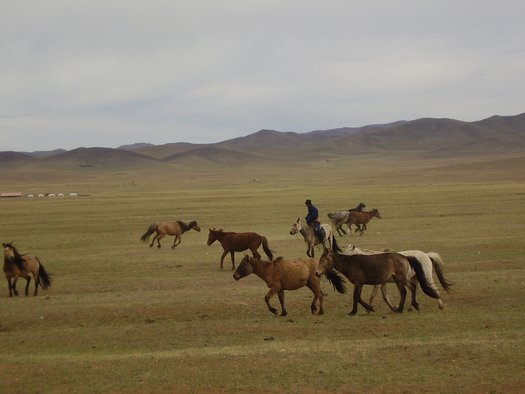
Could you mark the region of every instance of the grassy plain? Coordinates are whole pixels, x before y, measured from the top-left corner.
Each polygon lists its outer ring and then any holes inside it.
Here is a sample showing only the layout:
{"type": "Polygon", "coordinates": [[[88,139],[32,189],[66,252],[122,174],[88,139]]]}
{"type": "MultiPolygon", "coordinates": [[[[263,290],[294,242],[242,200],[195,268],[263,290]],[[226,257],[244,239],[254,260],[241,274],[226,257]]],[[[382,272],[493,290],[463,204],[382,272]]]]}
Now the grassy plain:
{"type": "MultiPolygon", "coordinates": [[[[17,393],[84,392],[296,392],[477,392],[498,393],[521,392],[525,386],[525,342],[523,337],[525,285],[525,182],[520,168],[501,166],[489,172],[486,164],[477,171],[474,157],[454,171],[444,160],[399,160],[371,157],[289,166],[184,169],[174,166],[170,171],[78,169],[72,172],[2,173],[2,189],[31,193],[50,192],[78,192],[78,198],[0,200],[0,240],[15,241],[21,251],[39,256],[55,279],[50,290],[35,297],[7,298],[7,285],[0,287],[0,391],[17,393]],[[220,245],[206,246],[207,227],[221,227],[229,231],[255,231],[266,235],[277,254],[297,258],[306,254],[303,241],[288,233],[294,219],[305,216],[304,199],[311,197],[325,219],[328,211],[353,207],[361,201],[380,210],[383,220],[373,220],[364,236],[338,237],[340,246],[351,242],[366,248],[417,249],[438,251],[444,258],[447,277],[456,284],[452,292],[444,295],[445,309],[439,311],[434,301],[420,294],[421,312],[391,313],[380,299],[376,301],[377,312],[350,317],[351,294],[338,295],[325,280],[325,316],[313,316],[308,312],[312,294],[306,289],[286,293],[288,317],[275,319],[264,306],[265,284],[256,276],[234,282],[228,259],[223,272],[219,270],[220,245]],[[186,233],[176,251],[169,248],[172,238],[163,240],[163,249],[150,249],[138,239],[152,222],[196,219],[204,231],[186,233]]],[[[390,288],[391,296],[397,300],[395,288],[390,288]]]]}

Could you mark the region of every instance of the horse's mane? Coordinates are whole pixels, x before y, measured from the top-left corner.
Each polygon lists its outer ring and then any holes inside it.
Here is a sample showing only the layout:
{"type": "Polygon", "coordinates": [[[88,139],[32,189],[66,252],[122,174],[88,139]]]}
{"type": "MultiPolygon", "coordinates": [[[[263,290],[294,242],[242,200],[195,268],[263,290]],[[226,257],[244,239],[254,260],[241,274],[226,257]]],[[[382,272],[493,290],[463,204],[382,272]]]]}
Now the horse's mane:
{"type": "Polygon", "coordinates": [[[25,270],[23,256],[24,258],[25,254],[24,255],[20,254],[18,250],[16,248],[12,243],[7,243],[3,245],[5,246],[3,247],[9,247],[13,252],[14,256],[11,260],[15,262],[19,268],[21,270],[25,270]]]}

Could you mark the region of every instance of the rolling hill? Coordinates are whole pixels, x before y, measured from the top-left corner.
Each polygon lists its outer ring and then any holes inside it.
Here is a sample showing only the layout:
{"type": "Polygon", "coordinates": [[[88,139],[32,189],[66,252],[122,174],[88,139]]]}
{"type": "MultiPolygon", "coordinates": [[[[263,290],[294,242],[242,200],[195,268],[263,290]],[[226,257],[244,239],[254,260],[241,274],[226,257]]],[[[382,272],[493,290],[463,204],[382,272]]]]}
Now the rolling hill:
{"type": "Polygon", "coordinates": [[[480,121],[468,122],[445,118],[428,118],[359,127],[318,130],[305,133],[285,132],[264,129],[248,135],[212,144],[196,144],[177,142],[161,145],[142,143],[126,145],[116,149],[108,148],[79,148],[68,151],[22,153],[18,152],[0,152],[0,167],[31,165],[37,163],[51,165],[104,168],[109,167],[136,167],[152,165],[175,164],[195,166],[201,163],[220,165],[242,165],[246,163],[264,161],[271,162],[320,160],[365,154],[443,158],[501,154],[523,155],[525,151],[525,113],[513,116],[493,116],[480,121]]]}

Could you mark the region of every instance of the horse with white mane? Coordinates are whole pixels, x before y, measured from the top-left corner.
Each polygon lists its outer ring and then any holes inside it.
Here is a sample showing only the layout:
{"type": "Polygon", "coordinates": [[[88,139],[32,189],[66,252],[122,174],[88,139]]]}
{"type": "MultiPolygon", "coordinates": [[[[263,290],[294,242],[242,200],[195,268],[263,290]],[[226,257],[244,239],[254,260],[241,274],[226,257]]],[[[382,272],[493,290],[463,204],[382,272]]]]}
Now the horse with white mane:
{"type": "MultiPolygon", "coordinates": [[[[449,291],[452,284],[445,278],[443,270],[443,262],[441,256],[435,252],[430,252],[426,253],[420,250],[409,250],[396,252],[403,255],[410,261],[412,259],[419,261],[422,266],[424,274],[430,287],[440,296],[436,299],[439,309],[444,309],[444,304],[438,289],[433,278],[433,267],[439,281],[445,291],[449,291]]],[[[355,245],[349,244],[343,254],[349,255],[362,254],[369,255],[383,253],[385,251],[377,251],[368,249],[360,248],[355,245]]],[[[380,288],[383,296],[383,297],[388,306],[393,310],[395,309],[388,297],[385,284],[374,286],[369,302],[371,305],[380,288]]],[[[415,292],[418,281],[413,270],[409,274],[409,280],[416,285],[412,294],[413,304],[417,305],[415,292]]],[[[415,306],[416,310],[419,308],[415,306]]]]}

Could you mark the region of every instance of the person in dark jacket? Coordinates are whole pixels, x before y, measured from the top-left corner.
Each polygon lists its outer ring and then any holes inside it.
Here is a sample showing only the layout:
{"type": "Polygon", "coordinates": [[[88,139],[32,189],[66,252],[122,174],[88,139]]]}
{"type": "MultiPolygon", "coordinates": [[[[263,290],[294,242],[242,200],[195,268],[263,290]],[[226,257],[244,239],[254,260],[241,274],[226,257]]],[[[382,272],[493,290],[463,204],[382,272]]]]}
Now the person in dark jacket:
{"type": "Polygon", "coordinates": [[[318,215],[318,210],[312,203],[310,199],[305,200],[305,205],[307,206],[308,212],[307,216],[305,218],[306,222],[309,226],[313,227],[316,234],[320,242],[324,242],[324,232],[322,228],[321,229],[321,224],[318,218],[319,214],[318,215]]]}

